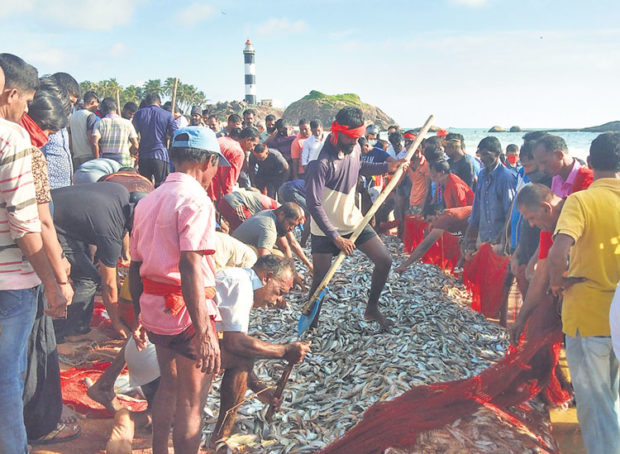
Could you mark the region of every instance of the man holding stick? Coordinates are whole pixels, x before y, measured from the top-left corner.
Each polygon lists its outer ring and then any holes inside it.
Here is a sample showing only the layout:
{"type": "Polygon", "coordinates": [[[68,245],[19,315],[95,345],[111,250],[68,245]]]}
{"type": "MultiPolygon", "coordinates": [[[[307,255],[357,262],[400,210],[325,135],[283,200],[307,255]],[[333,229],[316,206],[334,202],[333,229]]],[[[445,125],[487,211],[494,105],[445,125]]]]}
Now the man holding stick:
{"type": "MultiPolygon", "coordinates": [[[[354,243],[348,239],[363,216],[355,205],[356,185],[360,172],[366,176],[396,171],[399,166],[404,163],[404,159],[376,164],[361,161],[360,156],[361,150],[356,141],[365,134],[365,129],[362,111],[354,107],[345,107],[339,111],[317,160],[311,162],[306,169],[306,193],[307,207],[311,216],[313,279],[310,295],[315,291],[330,267],[333,256],[342,251],[349,255],[358,247],[362,250],[375,265],[373,272],[368,302],[364,317],[367,321],[377,321],[383,330],[394,324],[380,312],[378,305],[379,297],[387,279],[393,261],[386,247],[371,227],[367,226],[354,243]]],[[[317,327],[319,313],[317,313],[312,326],[317,327]]]]}
{"type": "Polygon", "coordinates": [[[260,256],[253,268],[229,268],[218,271],[216,283],[218,306],[222,319],[217,325],[218,331],[224,334],[220,341],[221,367],[225,369],[220,390],[220,408],[217,422],[211,440],[211,448],[218,440],[230,436],[234,425],[237,409],[249,387],[261,401],[277,406],[282,401],[274,397],[274,390],[264,385],[253,372],[254,361],[261,358],[278,359],[286,359],[290,364],[300,363],[310,349],[310,342],[294,342],[287,344],[276,344],[264,341],[248,335],[250,312],[253,308],[279,306],[284,294],[288,293],[293,284],[294,266],[291,260],[273,255],[260,256]]]}

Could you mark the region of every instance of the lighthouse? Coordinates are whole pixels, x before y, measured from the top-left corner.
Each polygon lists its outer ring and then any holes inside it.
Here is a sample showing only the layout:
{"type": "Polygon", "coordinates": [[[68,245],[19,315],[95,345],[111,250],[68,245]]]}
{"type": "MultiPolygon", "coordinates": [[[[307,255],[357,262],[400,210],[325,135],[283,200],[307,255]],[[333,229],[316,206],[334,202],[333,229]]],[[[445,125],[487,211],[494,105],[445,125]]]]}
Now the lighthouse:
{"type": "Polygon", "coordinates": [[[256,88],[255,65],[255,51],[249,38],[246,42],[245,47],[243,52],[244,56],[245,70],[245,101],[251,105],[256,105],[256,88]]]}

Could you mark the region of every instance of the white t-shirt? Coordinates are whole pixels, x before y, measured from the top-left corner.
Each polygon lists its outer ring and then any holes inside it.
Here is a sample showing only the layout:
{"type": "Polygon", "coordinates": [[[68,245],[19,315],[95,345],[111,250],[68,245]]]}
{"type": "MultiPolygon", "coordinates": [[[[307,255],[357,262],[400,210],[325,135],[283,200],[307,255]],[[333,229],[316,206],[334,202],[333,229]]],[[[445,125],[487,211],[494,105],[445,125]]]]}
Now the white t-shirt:
{"type": "Polygon", "coordinates": [[[610,311],[610,320],[611,335],[613,347],[617,358],[620,358],[620,281],[617,287],[611,304],[610,311]]]}
{"type": "Polygon", "coordinates": [[[227,268],[217,272],[216,279],[216,301],[222,320],[215,323],[218,332],[238,332],[247,333],[249,326],[250,314],[254,301],[254,290],[262,287],[261,281],[256,274],[251,268],[227,268]]]}
{"type": "Polygon", "coordinates": [[[326,135],[322,133],[321,137],[317,137],[312,135],[306,140],[305,140],[302,148],[301,159],[301,165],[306,166],[310,161],[316,160],[322,148],[326,135]]]}

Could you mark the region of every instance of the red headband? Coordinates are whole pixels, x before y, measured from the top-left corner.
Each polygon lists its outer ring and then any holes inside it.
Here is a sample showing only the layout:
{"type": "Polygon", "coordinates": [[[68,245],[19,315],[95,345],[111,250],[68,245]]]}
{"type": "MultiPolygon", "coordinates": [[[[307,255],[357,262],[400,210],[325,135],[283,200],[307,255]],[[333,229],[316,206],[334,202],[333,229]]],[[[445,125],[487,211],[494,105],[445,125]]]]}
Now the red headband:
{"type": "Polygon", "coordinates": [[[339,124],[335,120],[331,126],[331,130],[332,136],[331,140],[333,145],[337,145],[337,133],[340,132],[348,137],[353,139],[357,139],[364,136],[367,127],[363,124],[356,128],[351,128],[348,126],[339,124]]]}
{"type": "Polygon", "coordinates": [[[417,138],[417,135],[409,132],[406,132],[404,135],[404,137],[405,139],[414,140],[417,138]]]}
{"type": "Polygon", "coordinates": [[[438,137],[445,138],[447,136],[448,132],[448,131],[443,129],[439,129],[436,134],[438,137]]]}

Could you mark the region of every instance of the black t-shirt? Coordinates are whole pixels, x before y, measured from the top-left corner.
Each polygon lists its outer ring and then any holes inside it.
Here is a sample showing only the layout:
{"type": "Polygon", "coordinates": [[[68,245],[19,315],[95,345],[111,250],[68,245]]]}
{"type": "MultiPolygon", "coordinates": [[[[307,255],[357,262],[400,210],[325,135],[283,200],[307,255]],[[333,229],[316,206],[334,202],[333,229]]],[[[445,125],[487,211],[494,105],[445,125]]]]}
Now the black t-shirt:
{"type": "Polygon", "coordinates": [[[460,160],[456,161],[449,159],[448,162],[450,166],[451,171],[464,181],[470,188],[473,188],[474,177],[475,175],[474,166],[472,160],[467,156],[463,156],[460,160]]]}
{"type": "Polygon", "coordinates": [[[250,173],[250,176],[255,186],[259,188],[271,184],[275,184],[278,188],[280,182],[288,176],[287,162],[279,151],[273,149],[269,149],[269,152],[264,161],[260,161],[252,154],[250,155],[248,165],[250,173]]]}
{"type": "Polygon", "coordinates": [[[55,189],[51,191],[53,202],[53,216],[55,225],[59,233],[83,242],[97,246],[97,257],[106,267],[115,267],[121,254],[123,236],[131,210],[129,202],[129,193],[126,188],[119,184],[110,182],[83,184],[55,189]]]}

